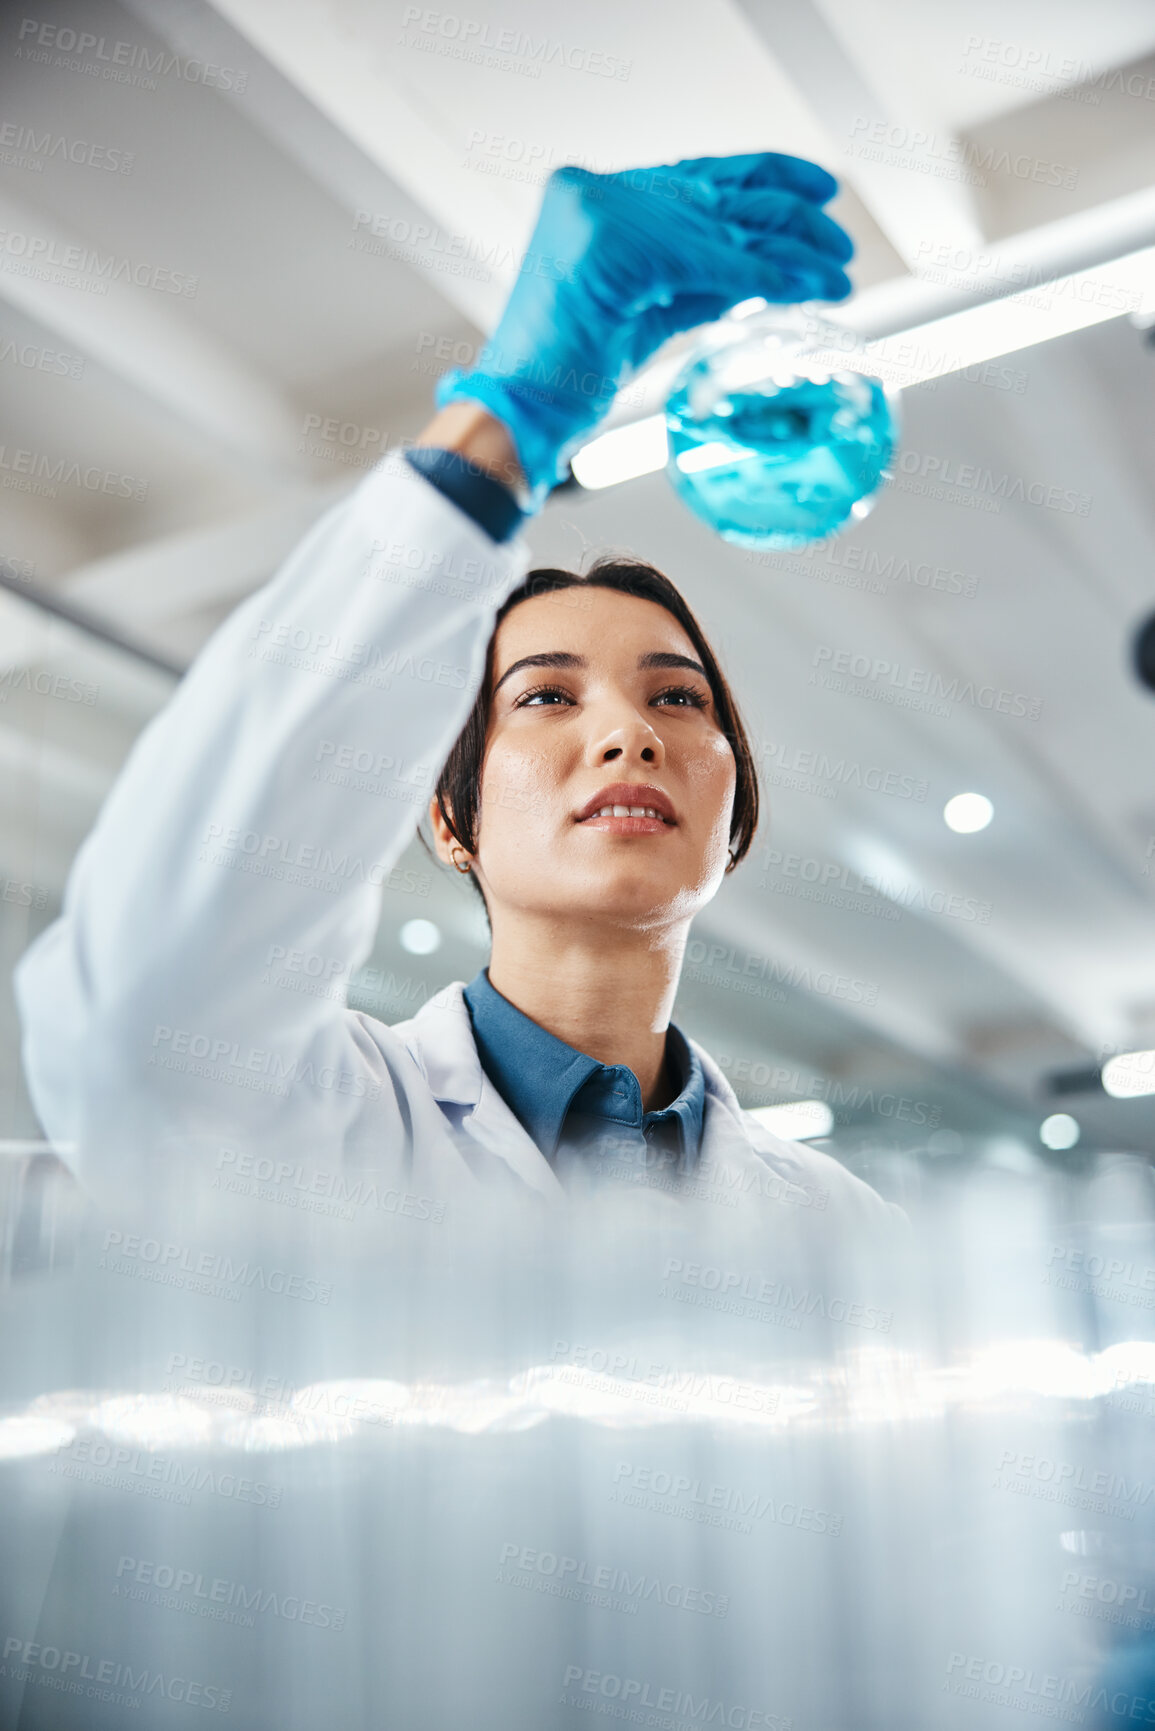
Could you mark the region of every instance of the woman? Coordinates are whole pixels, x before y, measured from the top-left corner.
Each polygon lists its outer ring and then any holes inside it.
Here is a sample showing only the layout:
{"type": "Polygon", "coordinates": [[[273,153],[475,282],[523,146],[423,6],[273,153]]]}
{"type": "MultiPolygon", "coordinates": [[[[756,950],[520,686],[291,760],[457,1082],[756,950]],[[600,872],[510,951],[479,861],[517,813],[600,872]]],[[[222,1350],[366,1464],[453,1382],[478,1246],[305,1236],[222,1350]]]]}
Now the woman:
{"type": "Polygon", "coordinates": [[[441,381],[438,413],[407,458],[392,456],[316,525],[278,574],[219,629],[164,712],[144,732],[74,866],[61,918],[32,946],[17,974],[30,1089],[44,1124],[89,1182],[136,1196],[170,1183],[197,1150],[221,1179],[261,1174],[299,1185],[370,1168],[389,1172],[398,1211],[419,1213],[448,1190],[502,1182],[555,1199],[590,1159],[686,1185],[720,1173],[772,1196],[833,1203],[832,1215],[882,1219],[880,1200],[831,1160],[768,1135],[746,1116],[710,1057],[668,1024],[690,922],[750,845],[758,810],[753,767],[735,706],[703,634],[671,583],[647,567],[604,563],[585,578],[539,572],[518,588],[528,559],[514,531],[563,475],[566,454],[605,414],[618,388],[668,338],[756,294],[773,301],[844,298],[850,240],[822,211],[837,184],[815,165],[765,153],[599,177],[571,168],[554,175],[506,313],[474,372],[441,381]],[[373,945],[382,878],[412,837],[426,800],[440,857],[475,878],[494,933],[488,974],[446,987],[412,1021],[392,1028],[344,1007],[342,987],[373,945]]]}

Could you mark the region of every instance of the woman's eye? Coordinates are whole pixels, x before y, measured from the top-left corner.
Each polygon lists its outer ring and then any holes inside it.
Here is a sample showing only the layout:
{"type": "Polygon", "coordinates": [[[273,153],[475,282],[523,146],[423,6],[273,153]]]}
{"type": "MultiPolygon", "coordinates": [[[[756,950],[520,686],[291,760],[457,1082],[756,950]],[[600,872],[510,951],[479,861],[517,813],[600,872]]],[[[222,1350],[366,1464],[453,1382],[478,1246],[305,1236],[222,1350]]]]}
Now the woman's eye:
{"type": "Polygon", "coordinates": [[[568,693],[558,687],[539,687],[522,694],[514,707],[538,706],[538,700],[555,698],[565,702],[572,701],[568,693]]]}
{"type": "Polygon", "coordinates": [[[703,709],[707,706],[708,700],[697,688],[686,686],[671,687],[655,696],[654,701],[675,700],[674,707],[694,707],[703,709]]]}
{"type": "MultiPolygon", "coordinates": [[[[514,707],[553,707],[559,703],[572,705],[574,701],[572,694],[561,687],[553,686],[543,686],[530,689],[516,700],[514,707]]],[[[657,693],[651,701],[655,703],[664,703],[674,707],[688,707],[704,709],[708,706],[709,699],[696,688],[689,686],[675,686],[657,693]]]]}

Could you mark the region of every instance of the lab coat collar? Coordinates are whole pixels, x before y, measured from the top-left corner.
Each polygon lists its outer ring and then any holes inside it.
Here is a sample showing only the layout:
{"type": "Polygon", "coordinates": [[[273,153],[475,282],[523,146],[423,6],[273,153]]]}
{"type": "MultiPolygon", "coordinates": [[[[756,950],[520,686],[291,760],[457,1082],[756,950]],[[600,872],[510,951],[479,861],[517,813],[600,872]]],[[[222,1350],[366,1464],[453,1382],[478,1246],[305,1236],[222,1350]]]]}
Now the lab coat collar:
{"type": "Polygon", "coordinates": [[[454,981],[435,994],[409,1022],[394,1026],[393,1032],[400,1036],[422,1072],[437,1103],[469,1108],[461,1126],[470,1138],[500,1158],[537,1193],[560,1200],[565,1193],[552,1168],[485,1073],[479,1057],[464,996],[464,982],[454,981]]]}
{"type": "MultiPolygon", "coordinates": [[[[560,1199],[565,1193],[549,1163],[484,1072],[476,1046],[464,993],[464,982],[454,981],[433,995],[411,1020],[393,1027],[419,1067],[437,1103],[470,1108],[462,1125],[470,1136],[506,1162],[534,1191],[560,1199]]],[[[703,1123],[702,1164],[759,1162],[740,1105],[731,1085],[710,1055],[694,1041],[687,1040],[702,1065],[707,1097],[703,1123]]]]}

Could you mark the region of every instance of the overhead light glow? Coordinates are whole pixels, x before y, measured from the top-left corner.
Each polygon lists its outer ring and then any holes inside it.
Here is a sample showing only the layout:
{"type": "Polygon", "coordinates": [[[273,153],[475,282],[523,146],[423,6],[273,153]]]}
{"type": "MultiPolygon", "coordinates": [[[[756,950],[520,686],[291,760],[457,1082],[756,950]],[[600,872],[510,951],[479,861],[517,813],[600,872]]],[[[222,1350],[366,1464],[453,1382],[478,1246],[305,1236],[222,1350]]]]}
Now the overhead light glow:
{"type": "Polygon", "coordinates": [[[774,1134],[786,1140],[803,1140],[826,1136],[834,1126],[834,1114],[825,1102],[807,1100],[787,1103],[775,1106],[754,1108],[749,1115],[774,1134]]]}
{"type": "Polygon", "coordinates": [[[571,463],[574,476],[582,487],[588,490],[602,489],[664,468],[667,460],[667,441],[664,415],[654,415],[608,431],[592,440],[575,454],[571,463]]]}
{"type": "Polygon", "coordinates": [[[1064,1150],[1073,1147],[1079,1140],[1081,1132],[1078,1122],[1070,1114],[1058,1113],[1047,1117],[1039,1127],[1039,1138],[1045,1147],[1052,1150],[1064,1150]]]}
{"type": "Polygon", "coordinates": [[[988,826],[993,816],[993,806],[990,800],[981,794],[966,792],[952,797],[946,804],[943,811],[944,819],[950,829],[961,834],[975,833],[988,826]]]}
{"type": "Polygon", "coordinates": [[[1114,318],[1124,312],[1146,311],[1151,305],[1155,266],[1155,248],[1147,248],[1099,266],[1031,286],[1015,294],[989,301],[865,345],[864,361],[874,361],[899,389],[941,377],[1114,318]]]}
{"type": "MultiPolygon", "coordinates": [[[[873,369],[892,389],[906,389],[1129,313],[1133,319],[1155,311],[1155,248],[1147,248],[1090,269],[1031,285],[1017,293],[977,304],[946,316],[864,344],[860,357],[863,369],[873,369]]],[[[572,459],[573,474],[583,488],[600,489],[663,469],[667,459],[664,417],[659,414],[612,429],[591,440],[572,459]]]]}
{"type": "Polygon", "coordinates": [[[412,954],[423,955],[432,953],[440,947],[441,941],[440,929],[434,922],[421,918],[406,921],[400,929],[399,940],[403,949],[412,954]]]}
{"type": "Polygon", "coordinates": [[[677,466],[681,472],[688,474],[703,472],[711,469],[730,466],[739,461],[757,455],[753,450],[722,441],[709,441],[701,445],[680,453],[676,459],[677,466]]]}
{"type": "Polygon", "coordinates": [[[1135,1098],[1155,1094],[1155,1049],[1116,1055],[1102,1067],[1101,1077],[1103,1086],[1108,1094],[1116,1098],[1135,1098]]]}

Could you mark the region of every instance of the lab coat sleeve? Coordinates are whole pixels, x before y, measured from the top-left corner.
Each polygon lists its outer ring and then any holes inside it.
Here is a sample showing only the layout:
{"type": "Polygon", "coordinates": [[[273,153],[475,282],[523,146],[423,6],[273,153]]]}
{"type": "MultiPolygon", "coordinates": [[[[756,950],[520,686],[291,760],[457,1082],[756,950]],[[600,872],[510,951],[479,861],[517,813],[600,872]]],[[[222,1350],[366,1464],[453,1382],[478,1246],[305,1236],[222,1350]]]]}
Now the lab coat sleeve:
{"type": "Polygon", "coordinates": [[[389,1059],[343,998],[350,975],[372,950],[383,880],[408,843],[479,687],[495,610],[524,572],[528,553],[522,541],[498,545],[395,454],[322,517],[273,578],[235,611],[205,646],[172,699],[140,736],[71,871],[61,916],[28,950],[15,976],[27,1075],[36,1112],[82,1177],[95,1159],[129,1177],[139,1165],[226,1137],[336,1160],[370,1124],[379,1141],[405,1129],[405,1110],[389,1080],[389,1059]]]}

